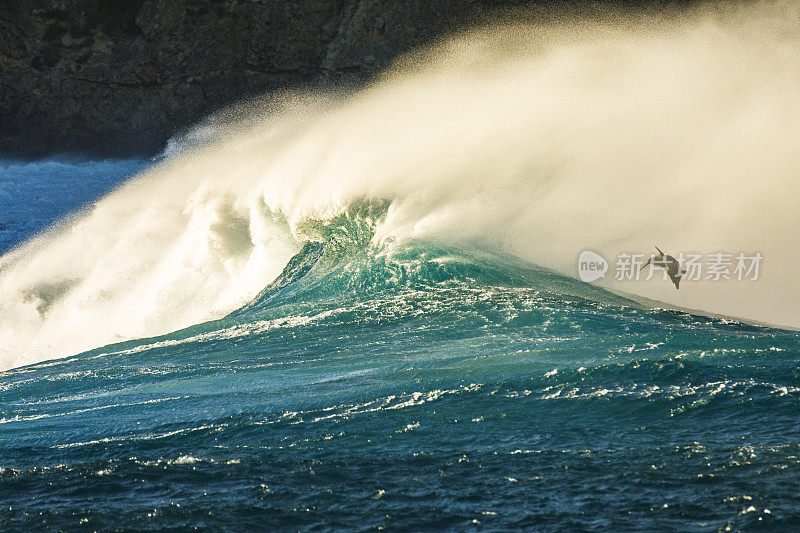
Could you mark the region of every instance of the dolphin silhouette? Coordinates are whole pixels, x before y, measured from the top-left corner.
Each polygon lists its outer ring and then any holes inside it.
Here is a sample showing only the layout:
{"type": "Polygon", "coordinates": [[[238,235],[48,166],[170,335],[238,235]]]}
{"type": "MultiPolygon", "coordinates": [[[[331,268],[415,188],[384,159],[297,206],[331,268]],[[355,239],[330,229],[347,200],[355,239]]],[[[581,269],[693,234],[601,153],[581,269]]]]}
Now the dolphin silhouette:
{"type": "Polygon", "coordinates": [[[687,271],[681,269],[680,264],[673,256],[667,255],[656,246],[655,247],[659,254],[654,256],[652,254],[649,260],[642,265],[640,271],[646,267],[652,261],[653,266],[658,267],[665,268],[669,277],[672,281],[678,290],[681,278],[685,275],[687,271]]]}

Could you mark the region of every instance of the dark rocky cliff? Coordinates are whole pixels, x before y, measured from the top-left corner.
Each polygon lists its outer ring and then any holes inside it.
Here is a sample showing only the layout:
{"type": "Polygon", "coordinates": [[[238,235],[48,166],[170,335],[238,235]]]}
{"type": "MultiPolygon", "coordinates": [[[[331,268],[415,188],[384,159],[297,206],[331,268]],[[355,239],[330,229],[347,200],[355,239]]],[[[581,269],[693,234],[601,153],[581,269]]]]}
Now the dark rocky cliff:
{"type": "Polygon", "coordinates": [[[459,0],[0,0],[0,153],[31,154],[73,150],[112,154],[156,152],[169,136],[216,109],[245,98],[281,87],[361,81],[390,63],[396,55],[464,25],[494,17],[510,6],[540,4],[534,1],[459,0]]]}

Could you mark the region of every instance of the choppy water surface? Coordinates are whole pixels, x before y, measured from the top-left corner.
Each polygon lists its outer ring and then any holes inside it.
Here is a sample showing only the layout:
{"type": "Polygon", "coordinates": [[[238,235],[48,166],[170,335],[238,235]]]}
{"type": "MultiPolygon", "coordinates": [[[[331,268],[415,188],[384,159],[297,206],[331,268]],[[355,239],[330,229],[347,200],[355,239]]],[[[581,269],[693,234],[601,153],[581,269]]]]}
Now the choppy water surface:
{"type": "Polygon", "coordinates": [[[101,199],[93,201],[142,163],[0,163],[0,530],[390,530],[687,531],[800,530],[800,333],[703,316],[743,316],[748,322],[800,327],[797,214],[800,210],[800,40],[797,2],[778,1],[702,6],[681,11],[486,27],[456,36],[398,64],[361,90],[280,93],[203,123],[169,145],[161,160],[101,199]],[[670,282],[614,280],[614,267],[593,286],[574,280],[579,254],[593,250],[607,259],[654,251],[653,244],[670,253],[758,253],[765,258],[757,281],[686,279],[677,291],[670,282]],[[658,307],[701,310],[696,315],[658,307]],[[60,217],[61,223],[26,241],[60,217]]]}
{"type": "Polygon", "coordinates": [[[756,527],[791,529],[800,523],[799,335],[670,311],[645,309],[632,302],[548,272],[476,254],[456,253],[418,245],[389,255],[364,250],[345,257],[310,243],[254,302],[229,317],[158,338],[123,343],[71,358],[8,371],[0,379],[0,525],[5,529],[157,528],[400,529],[507,529],[708,530],[756,527]]]}

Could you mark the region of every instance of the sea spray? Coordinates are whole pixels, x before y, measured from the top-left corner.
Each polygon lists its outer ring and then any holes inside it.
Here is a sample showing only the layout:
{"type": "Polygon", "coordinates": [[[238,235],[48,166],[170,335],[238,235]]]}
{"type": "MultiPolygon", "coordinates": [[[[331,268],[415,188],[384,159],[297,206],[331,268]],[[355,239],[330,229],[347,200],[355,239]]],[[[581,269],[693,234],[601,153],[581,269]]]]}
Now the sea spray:
{"type": "Polygon", "coordinates": [[[602,283],[676,305],[790,326],[800,326],[797,303],[800,291],[792,261],[798,238],[794,226],[800,193],[800,72],[796,6],[789,2],[725,9],[701,9],[677,18],[650,17],[612,21],[568,21],[553,25],[511,25],[479,29],[453,38],[405,62],[365,89],[349,94],[311,94],[291,97],[277,110],[225,125],[136,178],[75,218],[0,258],[0,367],[6,368],[71,354],[119,340],[155,335],[224,316],[254,298],[304,245],[303,221],[326,221],[345,213],[354,201],[387,202],[386,213],[370,241],[377,246],[419,240],[448,247],[468,246],[505,253],[573,277],[580,252],[595,249],[608,257],[627,251],[649,252],[655,243],[669,250],[759,252],[766,258],[761,278],[755,283],[687,283],[677,292],[669,284],[602,283]]]}

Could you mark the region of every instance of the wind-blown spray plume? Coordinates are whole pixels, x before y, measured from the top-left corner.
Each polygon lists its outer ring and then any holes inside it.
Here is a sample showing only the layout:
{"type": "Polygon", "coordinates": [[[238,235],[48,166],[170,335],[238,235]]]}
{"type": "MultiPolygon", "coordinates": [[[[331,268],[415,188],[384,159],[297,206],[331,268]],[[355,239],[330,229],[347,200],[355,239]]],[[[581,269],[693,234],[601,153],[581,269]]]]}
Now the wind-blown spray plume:
{"type": "Polygon", "coordinates": [[[575,275],[575,261],[583,249],[596,249],[609,258],[622,251],[649,251],[655,240],[671,250],[759,252],[766,257],[759,282],[686,283],[677,294],[666,285],[606,283],[677,305],[798,327],[800,288],[792,256],[799,243],[795,226],[800,196],[800,36],[797,32],[798,9],[789,3],[737,9],[725,15],[704,10],[683,18],[504,26],[472,31],[418,55],[367,88],[350,95],[305,95],[287,98],[279,111],[218,127],[217,140],[176,154],[80,214],[0,258],[0,367],[10,367],[67,355],[118,340],[155,335],[228,314],[254,297],[310,238],[303,221],[331,219],[357,200],[389,201],[389,208],[374,237],[375,244],[425,240],[448,246],[474,246],[508,253],[567,275],[575,275]]]}

